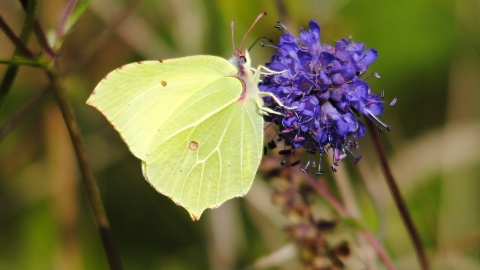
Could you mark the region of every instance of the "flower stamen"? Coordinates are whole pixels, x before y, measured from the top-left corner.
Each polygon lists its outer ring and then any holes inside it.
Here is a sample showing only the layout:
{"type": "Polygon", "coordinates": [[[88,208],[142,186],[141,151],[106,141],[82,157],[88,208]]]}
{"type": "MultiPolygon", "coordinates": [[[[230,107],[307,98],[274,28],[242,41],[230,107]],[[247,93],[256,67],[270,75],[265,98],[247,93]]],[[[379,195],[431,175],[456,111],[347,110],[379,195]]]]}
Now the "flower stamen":
{"type": "Polygon", "coordinates": [[[381,128],[378,124],[382,125],[384,127],[389,131],[391,131],[391,127],[388,125],[384,123],[371,112],[367,109],[364,110],[368,113],[369,119],[370,119],[377,125],[378,129],[379,127],[380,132],[382,132],[381,128]],[[375,119],[373,121],[371,118],[375,119]]]}
{"type": "Polygon", "coordinates": [[[286,26],[282,24],[280,20],[277,20],[277,25],[274,27],[277,29],[281,31],[283,32],[281,33],[288,34],[289,34],[289,32],[286,26]]]}

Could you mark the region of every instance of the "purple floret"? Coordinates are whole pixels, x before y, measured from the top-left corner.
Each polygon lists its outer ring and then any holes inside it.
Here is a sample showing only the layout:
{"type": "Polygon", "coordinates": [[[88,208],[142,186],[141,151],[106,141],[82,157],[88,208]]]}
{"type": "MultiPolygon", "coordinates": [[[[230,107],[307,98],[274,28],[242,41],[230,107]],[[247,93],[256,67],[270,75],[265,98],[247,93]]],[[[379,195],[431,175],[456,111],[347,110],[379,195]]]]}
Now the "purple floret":
{"type": "Polygon", "coordinates": [[[273,93],[284,105],[294,109],[288,109],[277,105],[271,97],[263,98],[267,106],[283,115],[270,115],[267,120],[279,125],[280,135],[286,146],[290,146],[294,150],[298,148],[306,148],[309,153],[328,153],[329,149],[333,150],[334,165],[348,154],[354,155],[356,162],[358,159],[350,149],[358,147],[357,138],[365,135],[365,126],[356,118],[361,114],[381,125],[390,129],[376,118],[383,110],[381,98],[373,94],[370,87],[361,76],[367,72],[368,68],[377,58],[377,52],[374,48],[366,50],[363,43],[354,42],[350,39],[342,39],[336,42],[335,46],[320,43],[320,27],[318,23],[312,20],[307,31],[303,29],[298,39],[287,33],[282,34],[277,49],[271,57],[271,62],[265,64],[269,69],[282,72],[278,74],[266,75],[259,87],[260,91],[273,93]],[[352,137],[354,142],[349,141],[352,137]]]}

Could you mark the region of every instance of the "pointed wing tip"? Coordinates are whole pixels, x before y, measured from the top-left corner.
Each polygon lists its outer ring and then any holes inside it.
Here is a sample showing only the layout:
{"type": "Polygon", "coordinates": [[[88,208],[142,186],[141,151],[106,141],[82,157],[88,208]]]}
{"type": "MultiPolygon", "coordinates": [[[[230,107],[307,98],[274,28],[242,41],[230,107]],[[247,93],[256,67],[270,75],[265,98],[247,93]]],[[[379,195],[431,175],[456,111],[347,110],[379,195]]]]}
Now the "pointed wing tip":
{"type": "MultiPolygon", "coordinates": [[[[92,96],[90,96],[88,100],[87,99],[86,104],[98,110],[100,110],[97,105],[97,103],[96,105],[92,99],[92,96]]],[[[102,113],[103,115],[103,112],[102,113]]]]}
{"type": "MultiPolygon", "coordinates": [[[[181,203],[183,202],[173,200],[173,198],[168,195],[165,196],[167,196],[174,201],[175,204],[184,208],[189,214],[190,218],[194,221],[199,221],[200,218],[204,211],[208,209],[212,209],[214,210],[218,208],[225,202],[232,199],[237,198],[241,198],[246,196],[248,192],[248,189],[247,191],[227,199],[224,201],[220,203],[217,202],[216,204],[212,205],[202,206],[202,207],[195,210],[183,204],[181,203]]],[[[161,194],[165,195],[164,193],[160,192],[161,194]]]]}
{"type": "Polygon", "coordinates": [[[201,215],[206,208],[195,210],[192,209],[184,205],[179,201],[177,201],[173,200],[173,198],[167,195],[167,196],[171,198],[176,205],[179,206],[183,207],[188,212],[190,217],[192,220],[193,221],[197,221],[200,219],[201,215]]]}
{"type": "Polygon", "coordinates": [[[97,91],[96,87],[88,98],[86,102],[86,104],[92,106],[96,108],[96,105],[94,105],[94,101],[93,101],[95,94],[96,96],[96,89],[97,91]]]}
{"type": "Polygon", "coordinates": [[[201,215],[205,209],[204,209],[197,213],[193,213],[195,212],[190,209],[186,208],[185,208],[188,212],[192,221],[199,221],[201,215]]]}

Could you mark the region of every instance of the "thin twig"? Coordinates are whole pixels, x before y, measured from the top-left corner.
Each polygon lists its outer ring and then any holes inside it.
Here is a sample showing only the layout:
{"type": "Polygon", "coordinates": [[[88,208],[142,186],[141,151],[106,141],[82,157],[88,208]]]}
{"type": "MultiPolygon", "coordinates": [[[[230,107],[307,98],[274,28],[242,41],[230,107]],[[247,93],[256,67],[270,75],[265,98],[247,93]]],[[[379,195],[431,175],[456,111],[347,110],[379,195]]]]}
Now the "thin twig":
{"type": "MultiPolygon", "coordinates": [[[[357,200],[353,191],[345,170],[339,170],[333,174],[333,178],[337,185],[340,197],[346,209],[351,215],[352,218],[357,219],[361,219],[361,214],[360,210],[358,206],[357,200]]],[[[368,230],[364,230],[364,232],[356,232],[357,240],[360,250],[364,251],[369,249],[368,245],[365,240],[369,242],[371,246],[373,246],[369,238],[364,233],[369,233],[368,230]]],[[[376,262],[375,257],[365,255],[364,257],[367,270],[373,268],[376,262]]],[[[332,160],[328,158],[329,162],[328,162],[331,167],[332,165],[332,160]]],[[[384,256],[384,254],[377,253],[379,257],[384,256]]],[[[363,254],[369,254],[367,251],[363,254]]]]}
{"type": "Polygon", "coordinates": [[[65,8],[64,13],[63,13],[56,31],[56,39],[57,41],[62,39],[65,32],[65,27],[68,20],[75,6],[77,1],[75,0],[69,0],[65,8]]]}
{"type": "Polygon", "coordinates": [[[392,270],[396,269],[395,265],[393,263],[387,253],[374,235],[367,230],[364,230],[361,232],[365,238],[370,244],[376,252],[379,257],[383,262],[385,265],[387,269],[392,270]]]}
{"type": "Polygon", "coordinates": [[[407,207],[400,192],[390,168],[386,154],[381,143],[375,127],[372,122],[366,119],[366,125],[371,138],[377,153],[381,166],[383,172],[388,186],[395,202],[397,208],[406,227],[414,247],[417,256],[421,266],[423,270],[427,270],[430,269],[428,260],[425,253],[420,237],[410,215],[407,207]]]}
{"type": "MultiPolygon", "coordinates": [[[[73,144],[79,165],[82,177],[86,190],[90,205],[92,209],[100,235],[110,268],[111,269],[123,269],[119,255],[115,247],[109,224],[101,198],[99,190],[87,157],[86,151],[72,107],[68,101],[62,81],[57,66],[52,65],[47,74],[52,84],[53,90],[61,111],[73,144]]],[[[23,7],[27,9],[27,20],[32,26],[35,24],[36,35],[38,39],[43,41],[45,48],[50,48],[47,43],[44,31],[39,22],[35,18],[36,0],[29,0],[26,8],[24,1],[20,1],[23,7]],[[32,8],[35,11],[31,12],[32,8]]],[[[52,56],[50,60],[55,61],[55,58],[52,56]]],[[[56,55],[52,50],[51,56],[56,55]]]]}
{"type": "Polygon", "coordinates": [[[8,25],[5,21],[1,15],[0,16],[0,27],[6,35],[15,46],[19,53],[20,53],[26,57],[30,58],[34,58],[35,57],[33,53],[27,47],[13,31],[8,25]]]}
{"type": "MultiPolygon", "coordinates": [[[[27,44],[32,32],[32,30],[35,19],[37,7],[37,0],[29,0],[28,3],[26,18],[22,30],[20,37],[20,41],[24,44],[27,44]]],[[[4,78],[0,86],[0,114],[4,103],[12,86],[19,68],[18,66],[12,66],[9,66],[4,76],[4,78]]],[[[14,55],[18,53],[16,49],[14,55]]]]}
{"type": "MultiPolygon", "coordinates": [[[[340,170],[333,174],[333,175],[339,191],[341,200],[342,200],[347,210],[351,215],[353,217],[357,219],[361,218],[360,210],[357,205],[355,195],[347,178],[346,172],[344,170],[340,170]]],[[[331,167],[331,160],[330,160],[329,163],[331,167]]]]}
{"type": "Polygon", "coordinates": [[[25,120],[25,118],[29,116],[31,112],[39,106],[44,100],[46,98],[50,88],[49,86],[41,91],[30,101],[22,108],[16,113],[6,122],[0,127],[0,143],[17,125],[25,120]]]}
{"type": "Polygon", "coordinates": [[[323,180],[319,180],[317,181],[314,177],[307,173],[304,176],[312,187],[313,187],[315,191],[327,200],[335,209],[340,215],[346,217],[350,217],[351,215],[348,211],[343,205],[329,190],[326,184],[323,180]]]}
{"type": "MultiPolygon", "coordinates": [[[[313,176],[309,174],[305,174],[305,177],[314,190],[329,202],[342,217],[352,217],[344,205],[330,192],[326,183],[322,180],[316,180],[313,176]]],[[[394,270],[396,269],[392,261],[382,246],[374,236],[366,229],[362,229],[360,232],[366,239],[371,245],[388,270],[394,270]]]]}
{"type": "Polygon", "coordinates": [[[43,49],[45,53],[49,58],[50,60],[54,60],[56,55],[56,54],[48,42],[46,36],[45,32],[39,20],[37,19],[35,20],[34,31],[37,40],[39,44],[43,49]]]}
{"type": "MultiPolygon", "coordinates": [[[[34,27],[34,32],[37,40],[39,44],[51,61],[52,60],[53,60],[55,56],[55,52],[49,44],[46,37],[45,32],[40,22],[37,18],[35,18],[34,27]]],[[[20,0],[19,0],[24,10],[27,11],[28,8],[26,4],[28,2],[20,0]]]]}
{"type": "Polygon", "coordinates": [[[120,257],[115,247],[109,224],[101,198],[100,193],[89,162],[84,144],[72,107],[68,101],[63,83],[56,67],[53,69],[48,71],[47,74],[53,86],[54,93],[60,108],[74,147],[79,165],[81,174],[89,200],[90,205],[93,211],[110,267],[110,269],[122,269],[120,257]]]}
{"type": "Polygon", "coordinates": [[[8,59],[0,59],[0,64],[3,64],[13,66],[30,66],[45,69],[47,68],[49,63],[44,61],[38,60],[32,60],[24,58],[22,58],[16,57],[18,58],[8,59]]]}
{"type": "Polygon", "coordinates": [[[75,68],[81,67],[86,63],[91,60],[94,55],[112,38],[120,25],[131,15],[143,0],[132,0],[119,14],[108,27],[108,28],[99,34],[96,38],[92,39],[94,41],[89,43],[88,47],[80,53],[78,55],[71,65],[68,66],[63,70],[64,74],[67,74],[75,68]]]}

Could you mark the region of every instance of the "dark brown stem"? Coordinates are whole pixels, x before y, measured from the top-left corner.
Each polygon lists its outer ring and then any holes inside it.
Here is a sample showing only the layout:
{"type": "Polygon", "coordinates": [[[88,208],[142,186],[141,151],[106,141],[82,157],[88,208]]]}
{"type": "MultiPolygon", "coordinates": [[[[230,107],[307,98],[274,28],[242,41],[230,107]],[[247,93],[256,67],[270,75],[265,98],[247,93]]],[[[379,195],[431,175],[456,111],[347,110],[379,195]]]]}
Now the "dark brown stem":
{"type": "Polygon", "coordinates": [[[381,166],[383,172],[388,186],[395,202],[396,206],[407,229],[409,235],[413,244],[417,257],[423,270],[427,270],[430,269],[428,260],[425,253],[420,237],[410,215],[407,207],[404,201],[394,177],[390,168],[386,154],[381,143],[376,129],[373,123],[369,119],[365,119],[366,125],[371,138],[377,153],[381,166]]]}
{"type": "Polygon", "coordinates": [[[118,253],[115,247],[109,224],[97,184],[90,166],[84,144],[72,107],[68,101],[63,83],[56,67],[55,67],[47,72],[49,78],[53,86],[54,93],[60,108],[74,147],[83,181],[88,197],[90,205],[92,208],[93,212],[108,260],[111,269],[122,269],[121,261],[118,253]]]}
{"type": "Polygon", "coordinates": [[[30,58],[34,58],[35,56],[17,36],[4,20],[2,16],[0,14],[0,27],[13,44],[15,45],[19,53],[20,53],[26,57],[30,58]]]}

